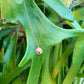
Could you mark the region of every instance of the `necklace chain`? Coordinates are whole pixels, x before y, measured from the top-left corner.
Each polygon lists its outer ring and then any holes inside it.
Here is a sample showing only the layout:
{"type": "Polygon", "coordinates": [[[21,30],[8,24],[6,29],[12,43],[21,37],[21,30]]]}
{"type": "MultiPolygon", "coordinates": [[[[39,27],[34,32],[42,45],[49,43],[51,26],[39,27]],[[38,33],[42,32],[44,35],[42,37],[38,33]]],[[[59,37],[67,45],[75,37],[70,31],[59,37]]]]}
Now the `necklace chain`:
{"type": "Polygon", "coordinates": [[[44,0],[44,7],[43,14],[44,12],[42,23],[40,36],[39,43],[39,46],[41,41],[42,35],[43,26],[44,20],[45,10],[45,6],[46,4],[44,0]]]}
{"type": "Polygon", "coordinates": [[[31,30],[35,41],[37,46],[39,47],[41,41],[42,35],[43,25],[44,21],[45,9],[45,0],[44,3],[44,10],[43,11],[44,15],[43,16],[41,29],[40,35],[39,42],[37,42],[33,29],[31,24],[29,16],[25,2],[25,0],[23,0],[25,9],[27,16],[27,17],[29,24],[31,30]]]}

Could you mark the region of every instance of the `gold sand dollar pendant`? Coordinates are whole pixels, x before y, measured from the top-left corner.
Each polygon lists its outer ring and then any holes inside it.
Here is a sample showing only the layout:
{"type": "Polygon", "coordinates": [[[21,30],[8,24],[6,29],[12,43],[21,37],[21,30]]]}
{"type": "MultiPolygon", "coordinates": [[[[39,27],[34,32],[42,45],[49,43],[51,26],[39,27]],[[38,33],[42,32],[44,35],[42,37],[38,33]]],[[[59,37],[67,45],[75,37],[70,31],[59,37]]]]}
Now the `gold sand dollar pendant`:
{"type": "Polygon", "coordinates": [[[38,47],[35,52],[36,52],[37,55],[41,55],[43,52],[41,48],[39,47],[38,47]]]}

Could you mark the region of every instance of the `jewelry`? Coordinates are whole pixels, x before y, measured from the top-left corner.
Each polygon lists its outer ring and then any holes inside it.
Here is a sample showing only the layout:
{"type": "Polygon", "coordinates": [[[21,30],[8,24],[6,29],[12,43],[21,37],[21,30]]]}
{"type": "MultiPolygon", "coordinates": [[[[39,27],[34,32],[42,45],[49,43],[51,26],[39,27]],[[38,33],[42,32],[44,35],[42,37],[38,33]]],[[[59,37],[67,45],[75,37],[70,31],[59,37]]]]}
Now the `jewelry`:
{"type": "Polygon", "coordinates": [[[37,41],[34,33],[33,30],[29,17],[26,6],[25,1],[26,0],[23,0],[25,9],[27,16],[27,17],[29,24],[31,30],[35,41],[37,46],[35,53],[38,55],[40,55],[44,52],[43,51],[39,46],[41,41],[42,34],[43,24],[45,12],[45,0],[44,3],[44,13],[42,23],[41,31],[39,40],[39,44],[37,41]]]}
{"type": "Polygon", "coordinates": [[[35,52],[36,52],[37,55],[41,55],[43,51],[42,50],[39,46],[38,46],[35,52]]]}

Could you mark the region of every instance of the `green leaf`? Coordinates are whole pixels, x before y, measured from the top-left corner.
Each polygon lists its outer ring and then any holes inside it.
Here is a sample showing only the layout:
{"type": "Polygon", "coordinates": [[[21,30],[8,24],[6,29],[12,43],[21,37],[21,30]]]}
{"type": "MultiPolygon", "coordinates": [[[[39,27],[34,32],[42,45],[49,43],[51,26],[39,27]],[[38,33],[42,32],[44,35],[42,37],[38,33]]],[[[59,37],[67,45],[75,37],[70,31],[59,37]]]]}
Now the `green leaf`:
{"type": "MultiPolygon", "coordinates": [[[[45,0],[46,1],[46,5],[47,3],[52,9],[58,13],[61,17],[70,21],[74,21],[74,17],[73,14],[69,8],[60,0],[45,0]]],[[[43,0],[43,1],[44,1],[44,0],[43,0]]]]}
{"type": "Polygon", "coordinates": [[[72,84],[73,81],[78,71],[78,67],[76,70],[73,65],[70,67],[68,74],[67,72],[67,75],[64,80],[62,84],[72,84]]]}
{"type": "Polygon", "coordinates": [[[15,28],[6,28],[8,29],[4,29],[0,30],[0,39],[12,32],[15,28]]]}
{"type": "MultiPolygon", "coordinates": [[[[30,25],[28,21],[27,16],[23,2],[19,4],[20,3],[18,3],[14,0],[10,1],[12,0],[4,0],[4,2],[3,0],[1,4],[2,13],[1,11],[2,18],[7,19],[9,21],[14,22],[19,21],[23,26],[26,33],[27,46],[25,55],[24,56],[22,60],[19,65],[20,67],[24,65],[26,63],[31,59],[32,61],[32,63],[29,75],[27,82],[27,84],[37,84],[38,82],[38,80],[42,64],[45,58],[47,51],[47,50],[49,47],[57,44],[64,39],[73,37],[77,36],[82,35],[84,34],[84,30],[78,29],[80,30],[66,30],[59,27],[50,22],[45,16],[44,18],[43,25],[42,36],[40,46],[43,50],[43,54],[39,56],[35,54],[35,51],[37,47],[36,43],[32,34],[32,32],[30,28],[30,25]],[[4,6],[7,5],[7,7],[4,6]]],[[[43,14],[34,1],[35,0],[25,0],[26,5],[28,13],[32,27],[34,34],[36,38],[37,42],[39,42],[39,38],[41,31],[41,27],[43,18],[43,14]]],[[[74,20],[73,17],[73,15],[69,12],[71,16],[68,19],[72,20],[70,21],[74,20]]],[[[64,10],[65,12],[65,9],[61,9],[64,10]]],[[[63,3],[62,5],[64,5],[63,3]]]]}
{"type": "Polygon", "coordinates": [[[18,24],[8,22],[5,24],[4,25],[1,21],[0,23],[0,27],[11,26],[16,26],[18,24]]]}
{"type": "Polygon", "coordinates": [[[71,44],[71,45],[66,48],[66,49],[57,63],[55,68],[52,74],[52,75],[54,79],[57,75],[59,71],[59,70],[64,62],[69,56],[72,52],[74,47],[74,43],[71,44]]]}
{"type": "MultiPolygon", "coordinates": [[[[4,56],[4,64],[5,62],[3,69],[3,75],[4,77],[8,75],[8,74],[12,72],[12,69],[13,71],[16,66],[15,63],[15,58],[16,48],[17,36],[17,32],[13,33],[13,35],[11,37],[9,45],[6,52],[4,56]]],[[[17,82],[19,84],[23,84],[21,80],[18,78],[17,78],[11,82],[13,83],[11,84],[15,84],[17,82]]],[[[4,81],[4,84],[8,82],[6,81],[4,81]]]]}
{"type": "Polygon", "coordinates": [[[83,20],[81,27],[84,29],[84,22],[83,20]]]}
{"type": "Polygon", "coordinates": [[[80,78],[84,78],[84,73],[77,73],[77,77],[80,78]]]}
{"type": "Polygon", "coordinates": [[[84,19],[84,8],[80,8],[75,11],[73,11],[73,13],[75,17],[76,20],[72,22],[66,21],[65,22],[73,28],[78,29],[76,28],[81,28],[80,25],[75,21],[79,21],[77,22],[82,21],[83,23],[82,22],[82,27],[83,29],[84,19]]]}
{"type": "Polygon", "coordinates": [[[1,51],[0,53],[0,62],[3,62],[3,57],[2,59],[1,51]]]}
{"type": "Polygon", "coordinates": [[[46,6],[46,11],[48,12],[46,16],[47,16],[48,19],[54,23],[56,23],[56,26],[58,24],[60,20],[60,16],[53,10],[52,9],[50,6],[46,6]]]}
{"type": "Polygon", "coordinates": [[[49,64],[50,56],[50,49],[48,49],[44,63],[43,62],[42,73],[41,84],[56,84],[54,80],[53,80],[51,75],[50,74],[49,66],[50,62],[49,64]]]}
{"type": "Polygon", "coordinates": [[[11,72],[6,76],[4,78],[0,78],[0,84],[7,84],[20,74],[22,72],[30,66],[29,62],[27,63],[23,66],[21,67],[17,67],[11,72]]]}
{"type": "Polygon", "coordinates": [[[84,8],[80,8],[75,11],[73,11],[73,13],[75,17],[75,18],[77,21],[84,20],[84,8]]]}
{"type": "Polygon", "coordinates": [[[81,27],[77,21],[76,20],[72,21],[74,22],[64,21],[74,29],[81,29],[81,27]]]}
{"type": "Polygon", "coordinates": [[[20,78],[16,78],[12,83],[13,84],[24,84],[21,80],[20,78]]]}
{"type": "MultiPolygon", "coordinates": [[[[83,57],[84,54],[83,51],[84,51],[84,46],[83,47],[84,39],[83,38],[84,38],[84,36],[79,36],[79,37],[77,37],[77,39],[76,39],[75,47],[74,47],[74,52],[73,52],[73,62],[72,62],[72,65],[64,81],[63,84],[67,84],[68,83],[68,84],[71,84],[76,76],[77,73],[79,68],[84,60],[84,57],[83,57]],[[69,79],[69,80],[68,80],[69,79]]],[[[79,15],[80,16],[80,19],[78,19],[79,22],[80,20],[84,20],[81,18],[83,13],[81,13],[79,11],[77,11],[75,14],[77,13],[77,15],[79,15]],[[77,12],[78,12],[78,13],[77,12]],[[80,14],[81,14],[81,15],[80,14]]],[[[77,28],[74,23],[73,24],[71,22],[72,26],[74,26],[75,29],[77,29],[77,28]]],[[[80,25],[78,28],[81,29],[80,25]]],[[[77,17],[77,16],[76,16],[77,17]]]]}
{"type": "Polygon", "coordinates": [[[6,36],[8,37],[4,38],[3,42],[4,52],[5,52],[9,44],[11,36],[6,36]]]}
{"type": "MultiPolygon", "coordinates": [[[[75,29],[80,28],[81,29],[80,25],[76,22],[79,21],[77,22],[82,21],[84,21],[84,8],[80,8],[75,11],[73,11],[74,16],[76,20],[75,20],[72,22],[70,22],[66,20],[65,22],[73,28],[75,29]]],[[[83,29],[83,25],[82,23],[82,27],[83,29]]]]}
{"type": "Polygon", "coordinates": [[[15,67],[15,58],[16,48],[17,36],[17,32],[15,32],[14,35],[11,36],[10,42],[6,52],[4,56],[4,59],[3,60],[5,64],[4,65],[3,72],[3,76],[5,76],[9,74],[15,67]]]}
{"type": "MultiPolygon", "coordinates": [[[[80,67],[80,66],[84,60],[83,53],[84,55],[83,50],[84,52],[84,45],[83,47],[84,39],[83,40],[84,36],[79,36],[76,40],[75,47],[74,47],[73,60],[73,66],[76,68],[80,67]]],[[[78,10],[73,12],[77,21],[84,20],[84,16],[83,18],[84,14],[84,11],[83,13],[84,9],[84,8],[82,8],[78,9],[78,10]]],[[[74,26],[75,29],[79,28],[80,29],[82,28],[79,26],[77,27],[77,24],[74,24],[78,22],[71,22],[72,26],[74,26]],[[76,26],[75,27],[75,25],[76,25],[76,26]]]]}
{"type": "Polygon", "coordinates": [[[80,66],[84,60],[84,51],[83,53],[84,49],[84,36],[79,36],[76,40],[75,47],[74,47],[73,60],[73,64],[75,68],[75,69],[79,67],[80,67],[80,66]]]}

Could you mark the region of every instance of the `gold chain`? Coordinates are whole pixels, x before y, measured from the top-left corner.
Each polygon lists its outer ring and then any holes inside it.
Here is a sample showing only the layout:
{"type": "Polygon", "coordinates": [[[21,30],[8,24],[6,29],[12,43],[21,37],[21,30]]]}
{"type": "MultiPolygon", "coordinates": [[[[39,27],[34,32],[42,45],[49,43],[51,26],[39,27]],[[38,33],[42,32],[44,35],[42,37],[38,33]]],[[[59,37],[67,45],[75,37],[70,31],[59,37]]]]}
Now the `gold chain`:
{"type": "Polygon", "coordinates": [[[44,3],[44,12],[43,10],[44,13],[42,23],[40,35],[39,42],[37,42],[33,29],[30,21],[27,9],[25,2],[25,0],[23,0],[25,9],[27,16],[27,17],[29,24],[31,30],[35,41],[37,46],[39,47],[41,41],[42,35],[43,25],[44,21],[45,9],[45,0],[44,3]]]}
{"type": "Polygon", "coordinates": [[[45,9],[46,2],[44,0],[44,7],[43,14],[44,12],[42,23],[40,36],[39,43],[39,46],[41,41],[42,35],[43,25],[44,21],[45,9]]]}

